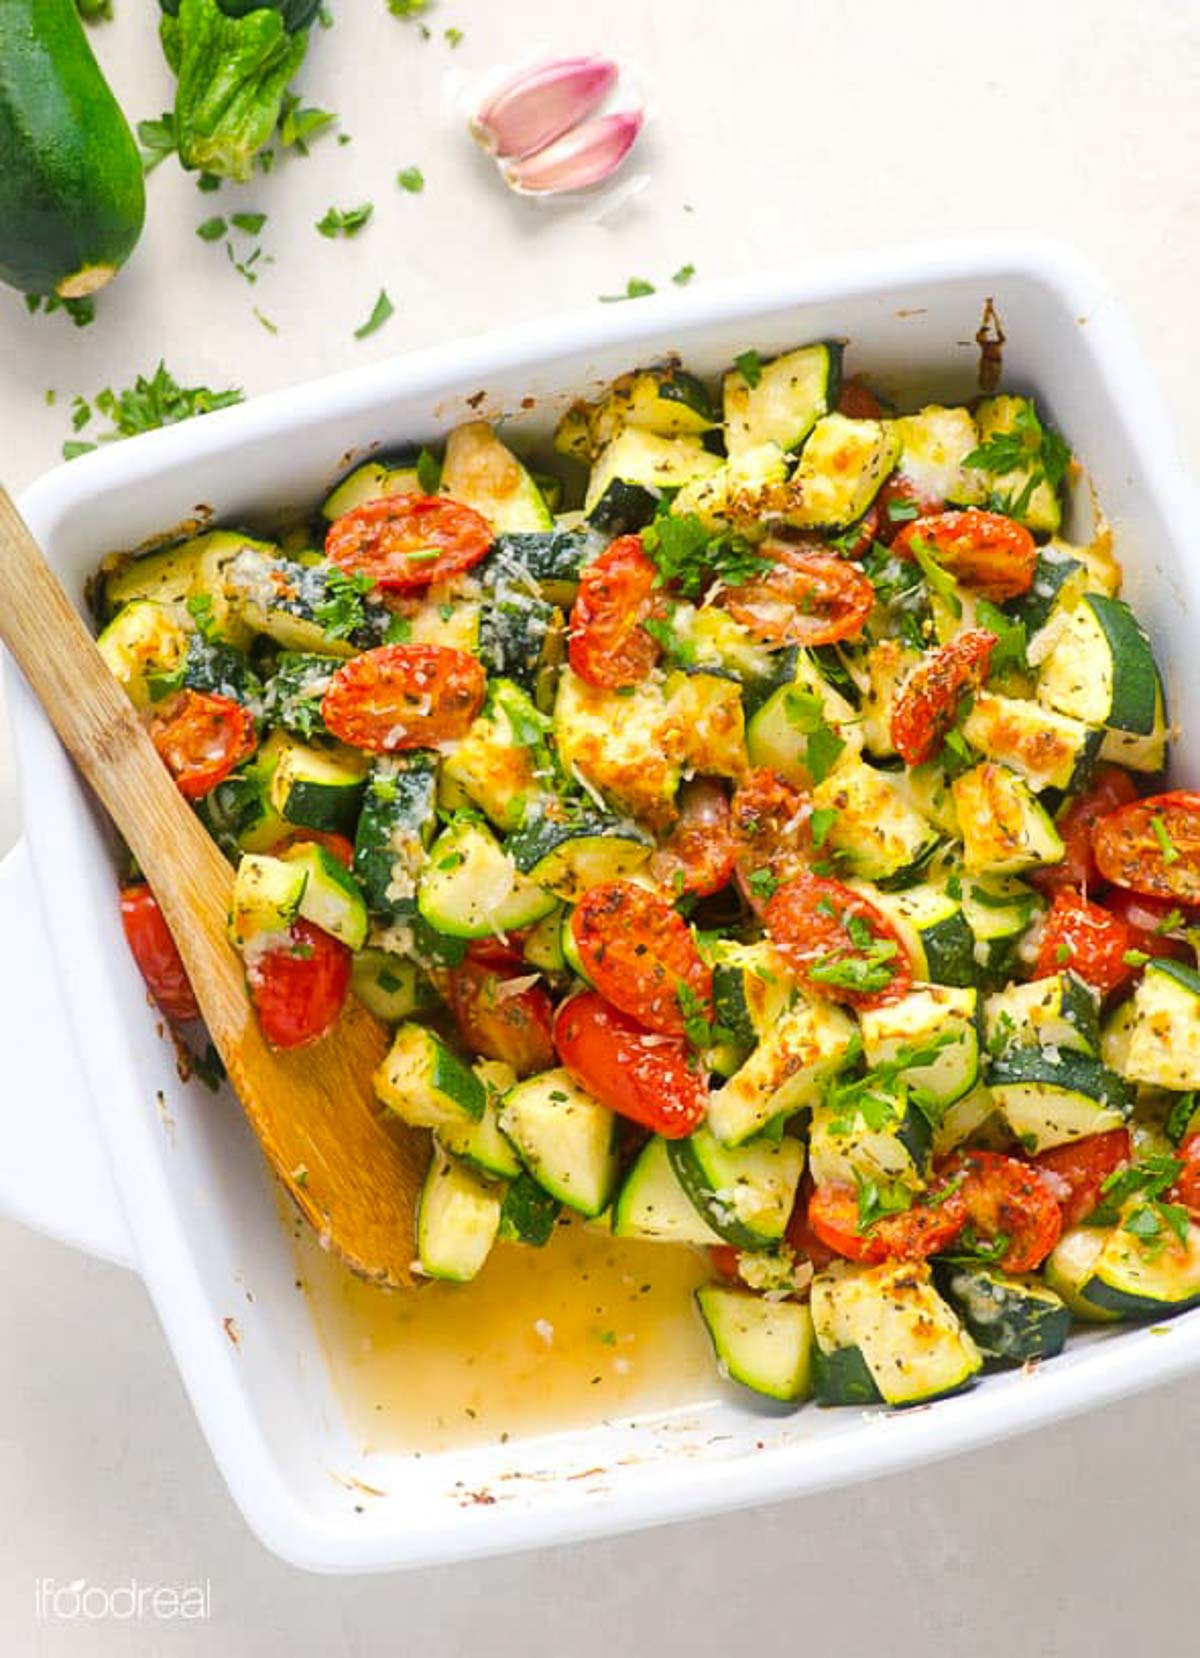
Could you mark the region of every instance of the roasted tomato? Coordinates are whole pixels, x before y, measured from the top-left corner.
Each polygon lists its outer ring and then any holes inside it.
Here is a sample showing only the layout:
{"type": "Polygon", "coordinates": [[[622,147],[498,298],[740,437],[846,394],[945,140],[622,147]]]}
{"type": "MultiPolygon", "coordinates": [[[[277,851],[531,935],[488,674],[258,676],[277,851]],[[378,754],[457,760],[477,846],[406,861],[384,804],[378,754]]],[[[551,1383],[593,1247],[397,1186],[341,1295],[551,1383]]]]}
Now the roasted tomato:
{"type": "Polygon", "coordinates": [[[1118,808],[1094,824],[1092,839],[1095,858],[1102,877],[1139,894],[1187,904],[1200,904],[1200,791],[1179,790],[1146,798],[1118,808]]]}
{"type": "Polygon", "coordinates": [[[484,557],[494,540],[491,527],[478,511],[449,499],[406,493],[370,501],[335,520],[327,533],[326,552],[331,562],[346,572],[363,575],[385,592],[421,588],[472,568],[484,557]]]}
{"type": "Polygon", "coordinates": [[[345,1001],[351,977],[351,953],[343,943],[301,918],[292,923],[288,933],[254,955],[247,961],[247,981],[263,1035],[271,1046],[283,1049],[304,1046],[325,1034],[335,1022],[345,1001]]]}
{"type": "Polygon", "coordinates": [[[601,995],[648,1030],[682,1036],[690,1019],[711,1017],[712,971],[702,959],[687,923],[667,902],[642,886],[620,881],[596,886],[585,892],[571,915],[572,934],[585,975],[601,995]]]}
{"type": "Polygon", "coordinates": [[[930,1195],[937,1201],[916,1202],[904,1212],[887,1214],[862,1226],[859,1199],[855,1187],[838,1183],[817,1185],[808,1204],[808,1226],[830,1252],[854,1261],[876,1264],[893,1259],[919,1260],[947,1249],[967,1222],[967,1207],[961,1191],[952,1182],[934,1187],[930,1195]]]}
{"type": "Polygon", "coordinates": [[[271,847],[272,855],[279,856],[294,845],[309,843],[323,846],[346,870],[353,867],[354,849],[352,842],[345,836],[337,832],[303,828],[292,831],[282,840],[271,847]]]}
{"type": "Polygon", "coordinates": [[[770,938],[812,995],[863,1009],[877,1007],[902,997],[912,985],[912,969],[902,942],[890,921],[865,898],[837,881],[807,873],[796,876],[779,888],[767,904],[762,918],[770,938]]]}
{"type": "Polygon", "coordinates": [[[809,1207],[815,1187],[811,1174],[807,1168],[801,1178],[785,1234],[786,1243],[799,1255],[806,1258],[818,1272],[833,1259],[835,1252],[829,1248],[813,1229],[809,1220],[809,1207]]]}
{"type": "Polygon", "coordinates": [[[550,1068],[555,1064],[552,1003],[536,974],[502,968],[471,955],[449,974],[450,1003],[458,1029],[469,1049],[483,1057],[508,1063],[519,1077],[550,1068]]]}
{"type": "Polygon", "coordinates": [[[1047,1182],[1060,1207],[1063,1227],[1068,1228],[1082,1223],[1098,1205],[1104,1183],[1115,1171],[1131,1159],[1131,1144],[1128,1129],[1120,1128],[1089,1136],[1043,1151],[1031,1161],[1047,1182]]]}
{"type": "Polygon", "coordinates": [[[684,1040],[648,1032],[594,991],[570,997],[558,1010],[553,1035],[561,1062],[580,1086],[614,1112],[667,1138],[683,1138],[701,1125],[707,1110],[708,1094],[704,1077],[690,1065],[684,1040]]]}
{"type": "Polygon", "coordinates": [[[731,804],[730,817],[739,886],[752,907],[761,912],[776,887],[807,869],[812,854],[810,797],[766,767],[748,772],[736,788],[731,804]]]}
{"type": "Polygon", "coordinates": [[[1195,1132],[1186,1136],[1179,1146],[1178,1155],[1183,1166],[1172,1190],[1174,1200],[1184,1205],[1193,1212],[1194,1218],[1200,1219],[1200,1132],[1195,1132]]]}
{"type": "Polygon", "coordinates": [[[849,419],[881,419],[884,413],[883,404],[859,376],[855,375],[842,382],[836,411],[849,419]]]}
{"type": "Polygon", "coordinates": [[[664,890],[676,898],[682,895],[708,896],[724,888],[733,877],[737,848],[731,829],[729,801],[722,783],[710,778],[695,778],[682,785],[679,796],[679,819],[674,829],[650,859],[650,873],[664,890]]]}
{"type": "Polygon", "coordinates": [[[1032,870],[1025,878],[1045,892],[1052,892],[1060,887],[1075,887],[1087,893],[1095,892],[1102,884],[1092,850],[1092,831],[1097,822],[1111,812],[1137,798],[1136,785],[1127,772],[1114,765],[1101,765],[1095,772],[1087,789],[1070,800],[1058,817],[1056,826],[1066,848],[1062,862],[1032,870]]]}
{"type": "Polygon", "coordinates": [[[383,645],[350,659],[334,673],[321,702],[322,716],[330,732],[342,742],[380,754],[427,747],[464,735],[484,703],[487,687],[486,671],[477,659],[461,651],[437,645],[383,645]]]}
{"type": "Polygon", "coordinates": [[[1074,889],[1063,888],[1056,892],[1042,929],[1034,977],[1042,978],[1069,969],[1094,987],[1101,996],[1106,996],[1129,980],[1137,969],[1124,959],[1133,946],[1133,936],[1124,922],[1106,908],[1085,899],[1074,889]]]}
{"type": "Polygon", "coordinates": [[[877,539],[889,545],[907,524],[919,517],[927,518],[942,513],[945,508],[945,500],[921,493],[912,481],[898,472],[893,472],[880,489],[874,504],[878,515],[877,539]]]}
{"type": "Polygon", "coordinates": [[[773,645],[791,644],[815,646],[857,637],[876,602],[873,584],[860,570],[835,554],[781,542],[765,543],[762,552],[773,560],[771,568],[748,582],[724,590],[717,600],[761,642],[773,645]]]}
{"type": "Polygon", "coordinates": [[[708,1254],[711,1266],[719,1278],[730,1283],[740,1283],[738,1265],[740,1252],[735,1246],[722,1244],[708,1246],[708,1254]]]}
{"type": "Polygon", "coordinates": [[[144,883],[123,888],[120,895],[122,925],[130,950],[151,994],[164,1015],[173,1022],[184,1023],[199,1017],[199,1009],[179,953],[150,887],[144,883]]]}
{"type": "Polygon", "coordinates": [[[996,1244],[1005,1239],[1007,1243],[998,1263],[1003,1270],[1017,1273],[1034,1271],[1052,1250],[1062,1232],[1062,1213],[1049,1181],[1033,1165],[1003,1154],[971,1148],[956,1154],[939,1165],[938,1179],[953,1180],[962,1176],[959,1193],[965,1206],[969,1223],[979,1241],[996,1244]]]}
{"type": "Polygon", "coordinates": [[[963,695],[978,689],[984,682],[998,636],[984,629],[967,630],[922,659],[905,678],[892,705],[890,728],[893,745],[908,764],[916,766],[932,759],[941,751],[947,734],[953,724],[963,695]]]}
{"type": "Polygon", "coordinates": [[[568,652],[571,669],[583,680],[598,687],[619,688],[635,685],[644,680],[659,659],[662,650],[643,624],[661,611],[663,596],[657,569],[645,553],[639,535],[621,536],[584,569],[570,617],[568,652]]]}
{"type": "Polygon", "coordinates": [[[914,543],[919,541],[956,580],[997,604],[1024,594],[1032,585],[1036,564],[1036,546],[1028,530],[1010,518],[995,513],[969,509],[921,517],[904,526],[891,544],[898,556],[914,558],[914,543]]]}
{"type": "Polygon", "coordinates": [[[156,749],[173,776],[182,795],[191,801],[203,798],[254,752],[256,745],[255,721],[249,711],[233,700],[219,695],[185,690],[171,696],[158,707],[147,728],[156,749]]]}
{"type": "Polygon", "coordinates": [[[1175,959],[1190,962],[1195,958],[1185,939],[1174,935],[1183,929],[1197,924],[1194,912],[1161,899],[1150,898],[1118,887],[1110,887],[1104,892],[1103,905],[1128,928],[1132,948],[1152,957],[1175,959]]]}

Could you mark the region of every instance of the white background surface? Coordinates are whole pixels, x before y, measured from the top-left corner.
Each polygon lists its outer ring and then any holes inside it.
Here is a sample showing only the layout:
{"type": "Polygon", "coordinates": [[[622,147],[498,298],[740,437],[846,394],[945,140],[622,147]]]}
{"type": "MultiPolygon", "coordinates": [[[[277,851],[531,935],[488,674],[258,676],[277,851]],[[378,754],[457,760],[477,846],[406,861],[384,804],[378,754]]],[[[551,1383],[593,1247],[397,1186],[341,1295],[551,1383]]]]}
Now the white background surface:
{"type": "MultiPolygon", "coordinates": [[[[262,391],[354,362],[618,292],[634,274],[660,283],[689,261],[703,280],[865,246],[970,230],[1032,230],[1064,236],[1097,261],[1124,299],[1174,412],[1186,461],[1200,471],[1192,314],[1200,248],[1200,10],[1188,0],[1005,0],[851,0],[611,0],[601,9],[543,0],[436,0],[428,44],[375,0],[331,0],[337,26],[319,37],[301,83],[308,100],[341,111],[351,145],[328,141],[244,191],[201,196],[170,162],[151,177],[149,228],[135,260],[82,332],[61,316],[28,318],[20,299],[0,289],[0,472],[13,488],[56,460],[73,394],[126,383],[164,356],[178,379],[262,391]],[[607,50],[630,65],[654,115],[632,167],[646,186],[607,218],[592,205],[548,212],[507,197],[462,136],[455,104],[475,76],[537,48],[607,50]],[[263,278],[252,291],[192,229],[212,212],[267,211],[263,278]],[[328,242],[311,228],[326,209],[371,199],[376,219],[354,242],[328,242]],[[366,343],[351,339],[385,285],[397,308],[391,323],[366,343]],[[427,175],[424,195],[401,193],[393,175],[414,163],[427,175]],[[255,304],[280,327],[273,337],[251,315],[255,304]],[[440,36],[451,24],[466,35],[455,51],[440,36]]],[[[304,1577],[270,1559],[246,1533],[209,1462],[137,1279],[0,1223],[0,1651],[9,1655],[407,1653],[426,1655],[724,1654],[802,1647],[828,1658],[929,1654],[1176,1657],[1195,1652],[1194,1559],[1200,1524],[1200,1384],[1182,1384],[998,1449],[852,1491],[595,1545],[404,1577],[341,1581],[304,1577]],[[36,1578],[211,1584],[211,1622],[190,1625],[36,1622],[36,1578]]],[[[131,118],[158,115],[170,91],[154,37],[152,0],[115,0],[120,21],[92,35],[131,118]]],[[[0,846],[15,833],[16,809],[6,754],[0,743],[0,846]]]]}

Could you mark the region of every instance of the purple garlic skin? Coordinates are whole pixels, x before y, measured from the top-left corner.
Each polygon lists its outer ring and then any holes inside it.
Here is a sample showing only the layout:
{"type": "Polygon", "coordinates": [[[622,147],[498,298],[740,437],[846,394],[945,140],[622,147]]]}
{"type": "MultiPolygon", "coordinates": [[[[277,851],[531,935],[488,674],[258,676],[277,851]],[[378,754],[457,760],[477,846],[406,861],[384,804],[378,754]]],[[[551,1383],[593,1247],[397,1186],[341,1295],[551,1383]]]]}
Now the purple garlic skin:
{"type": "Polygon", "coordinates": [[[519,160],[544,149],[587,118],[611,91],[618,77],[618,67],[612,60],[590,56],[553,60],[522,72],[504,86],[480,109],[471,122],[472,134],[485,150],[499,158],[519,160]]]}
{"type": "Polygon", "coordinates": [[[605,181],[620,167],[640,132],[644,117],[641,111],[625,111],[585,121],[534,155],[507,164],[503,170],[506,181],[518,194],[543,195],[584,189],[605,181]]]}

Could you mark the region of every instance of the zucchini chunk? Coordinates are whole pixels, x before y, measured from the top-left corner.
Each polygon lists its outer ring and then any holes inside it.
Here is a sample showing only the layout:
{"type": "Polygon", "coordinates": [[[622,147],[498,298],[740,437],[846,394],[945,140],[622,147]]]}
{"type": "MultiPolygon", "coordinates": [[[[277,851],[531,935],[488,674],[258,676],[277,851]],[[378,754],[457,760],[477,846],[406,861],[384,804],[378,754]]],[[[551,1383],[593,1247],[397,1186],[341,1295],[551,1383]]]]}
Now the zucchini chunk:
{"type": "Polygon", "coordinates": [[[521,874],[510,852],[504,850],[483,823],[461,818],[450,825],[432,845],[417,884],[417,909],[428,924],[438,932],[457,938],[481,938],[531,925],[555,909],[555,897],[521,874]]]}
{"type": "Polygon", "coordinates": [[[796,993],[795,981],[790,969],[771,943],[765,940],[750,944],[721,939],[712,946],[714,1023],[728,1030],[734,1042],[750,1046],[769,1033],[791,1005],[796,993]]]}
{"type": "Polygon", "coordinates": [[[650,680],[635,687],[631,696],[589,685],[567,668],[560,676],[554,708],[554,733],[561,767],[568,777],[582,777],[620,812],[625,812],[656,829],[668,828],[675,819],[675,797],[682,773],[684,743],[681,723],[658,684],[650,680]]]}
{"type": "Polygon", "coordinates": [[[1183,1092],[1200,1087],[1200,972],[1174,960],[1160,959],[1148,963],[1132,999],[1132,1012],[1128,1028],[1128,1041],[1122,1071],[1131,1081],[1183,1092]]]}
{"type": "Polygon", "coordinates": [[[516,1151],[499,1126],[499,1111],[502,1098],[517,1082],[516,1074],[508,1064],[497,1061],[479,1061],[472,1068],[484,1086],[486,1099],[482,1115],[476,1120],[445,1123],[435,1131],[436,1137],[445,1150],[483,1174],[505,1179],[515,1179],[522,1173],[522,1165],[516,1151]]]}
{"type": "Polygon", "coordinates": [[[356,645],[373,643],[369,630],[345,638],[339,621],[328,621],[341,607],[337,606],[337,585],[343,573],[326,564],[309,565],[274,557],[241,542],[235,556],[223,568],[223,591],[230,605],[249,631],[268,635],[285,649],[346,658],[355,654],[356,645]]]}
{"type": "Polygon", "coordinates": [[[870,880],[914,878],[940,842],[938,831],[914,809],[888,775],[859,760],[852,759],[839,766],[811,792],[814,808],[835,813],[825,841],[851,874],[870,880]]]}
{"type": "Polygon", "coordinates": [[[584,509],[587,516],[595,527],[616,534],[639,530],[652,520],[664,490],[674,490],[717,472],[722,463],[696,439],[663,437],[632,426],[620,432],[599,454],[590,474],[584,509]]]}
{"type": "Polygon", "coordinates": [[[499,1233],[503,1188],[447,1154],[436,1143],[419,1199],[417,1226],[418,1253],[421,1271],[432,1278],[464,1283],[478,1275],[499,1233]]]}
{"type": "MultiPolygon", "coordinates": [[[[991,1091],[981,1082],[945,1109],[933,1132],[932,1150],[935,1158],[941,1158],[973,1137],[981,1136],[986,1127],[990,1129],[994,1121],[999,1126],[1000,1120],[991,1091]]],[[[1003,1142],[1008,1143],[1008,1128],[1002,1128],[1003,1142]]],[[[989,1143],[985,1136],[979,1143],[989,1143]]]]}
{"type": "Polygon", "coordinates": [[[975,941],[974,954],[982,982],[993,983],[1010,977],[1017,958],[1018,947],[1042,908],[1042,898],[1033,888],[1012,877],[981,877],[960,881],[962,910],[975,941]]]}
{"type": "Polygon", "coordinates": [[[979,445],[979,433],[975,420],[967,408],[928,405],[915,414],[896,418],[891,424],[901,446],[897,469],[899,475],[911,484],[919,497],[944,501],[951,506],[973,506],[983,503],[985,490],[981,474],[966,464],[967,458],[979,445]]]}
{"type": "Polygon", "coordinates": [[[1133,1108],[1134,1094],[1129,1084],[1099,1061],[1079,1053],[1028,1046],[1015,1046],[988,1062],[986,1083],[1012,1132],[1031,1153],[1124,1126],[1133,1108]]]}
{"type": "Polygon", "coordinates": [[[555,1069],[521,1081],[504,1096],[499,1119],[500,1129],[515,1147],[527,1170],[544,1190],[567,1207],[587,1217],[597,1217],[609,1206],[619,1178],[615,1115],[580,1088],[564,1069],[555,1069]]]}
{"type": "Polygon", "coordinates": [[[242,852],[268,852],[292,833],[292,827],[280,815],[271,801],[271,784],[282,750],[291,740],[286,732],[276,729],[266,740],[248,762],[215,787],[197,804],[198,815],[227,857],[235,863],[242,852]]]}
{"type": "Polygon", "coordinates": [[[1100,1322],[1123,1318],[1163,1318],[1200,1304],[1200,1226],[1189,1224],[1185,1241],[1180,1240],[1154,1208],[1135,1198],[1123,1207],[1118,1224],[1110,1227],[1079,1226],[1065,1233],[1046,1262],[1046,1280],[1079,1318],[1100,1322]]]}
{"type": "Polygon", "coordinates": [[[551,530],[554,521],[539,488],[527,470],[485,421],[474,421],[456,427],[447,438],[441,478],[441,491],[482,514],[497,534],[551,530]]]}
{"type": "Polygon", "coordinates": [[[437,757],[430,752],[418,751],[375,759],[366,786],[355,835],[354,872],[371,914],[389,919],[409,918],[414,912],[417,880],[437,827],[437,757]]]}
{"type": "Polygon", "coordinates": [[[156,692],[175,690],[182,682],[189,650],[189,636],[173,606],[149,599],[137,599],[126,604],[99,634],[97,646],[109,669],[136,708],[146,710],[158,699],[156,692]]]}
{"type": "Polygon", "coordinates": [[[748,761],[744,712],[740,684],[725,675],[695,670],[672,673],[664,686],[669,717],[678,736],[681,764],[691,772],[705,776],[738,778],[748,769],[748,761]]]}
{"type": "Polygon", "coordinates": [[[709,1097],[707,1125],[722,1144],[735,1148],[754,1136],[774,1118],[817,1103],[825,1082],[848,1062],[859,1044],[855,1024],[839,1007],[800,1000],[781,1017],[735,1074],[709,1097]]]}
{"type": "Polygon", "coordinates": [[[977,982],[976,946],[961,903],[944,885],[923,882],[898,891],[885,891],[865,881],[853,881],[849,884],[864,896],[890,920],[898,932],[918,980],[931,984],[968,987],[977,982]]]}
{"type": "Polygon", "coordinates": [[[486,1092],[482,1080],[427,1027],[414,1023],[403,1023],[396,1029],[391,1048],[373,1077],[375,1090],[381,1102],[410,1126],[435,1129],[478,1120],[485,1114],[486,1092]]]}
{"type": "Polygon", "coordinates": [[[560,1202],[543,1189],[528,1173],[522,1170],[519,1175],[508,1183],[502,1205],[499,1234],[502,1239],[532,1247],[543,1247],[553,1234],[563,1207],[560,1202]]]}
{"type": "Polygon", "coordinates": [[[1000,762],[1020,774],[1036,793],[1051,787],[1066,792],[1084,787],[1099,753],[1105,736],[1099,726],[1089,726],[1037,703],[979,691],[962,726],[963,737],[987,759],[1000,762]]]}
{"type": "Polygon", "coordinates": [[[521,876],[558,898],[573,901],[591,886],[619,880],[639,869],[654,847],[648,836],[626,821],[610,818],[585,810],[560,817],[534,816],[508,839],[507,850],[521,876]]]}
{"type": "MultiPolygon", "coordinates": [[[[248,657],[240,649],[217,641],[205,639],[198,631],[188,635],[186,654],[182,669],[181,688],[226,697],[247,707],[259,718],[263,715],[263,686],[248,657]]],[[[161,683],[163,694],[168,694],[172,686],[170,680],[155,681],[150,688],[157,695],[161,683]]]]}
{"type": "Polygon", "coordinates": [[[717,424],[704,383],[673,362],[620,375],[588,413],[590,453],[596,454],[628,427],[634,427],[668,438],[689,437],[700,438],[717,424]]]}
{"type": "Polygon", "coordinates": [[[862,670],[861,728],[863,745],[873,757],[890,758],[896,753],[891,736],[891,715],[897,689],[902,681],[921,659],[921,654],[899,638],[885,638],[872,645],[866,655],[862,670]]]}
{"type": "Polygon", "coordinates": [[[121,563],[107,574],[104,585],[104,602],[107,615],[134,599],[146,598],[187,611],[189,600],[204,605],[206,630],[211,639],[245,650],[250,645],[254,630],[238,612],[236,600],[226,591],[226,571],[243,552],[249,551],[271,561],[279,549],[273,544],[238,531],[216,529],[166,549],[121,563]]]}
{"type": "Polygon", "coordinates": [[[271,803],[280,816],[290,824],[324,831],[351,832],[364,796],[369,761],[362,753],[348,747],[315,748],[283,733],[270,784],[271,803]]]}
{"type": "Polygon", "coordinates": [[[823,677],[809,651],[797,650],[790,680],[771,693],[753,714],[746,728],[746,744],[750,766],[770,768],[788,781],[809,789],[823,778],[829,767],[827,762],[810,769],[808,762],[809,741],[819,730],[827,743],[830,731],[841,745],[833,764],[844,767],[858,758],[863,742],[857,709],[823,677]]]}
{"type": "Polygon", "coordinates": [[[305,872],[306,880],[299,903],[299,914],[318,928],[343,942],[354,952],[365,944],[368,925],[367,908],[360,889],[352,874],[324,846],[314,843],[300,843],[283,852],[281,862],[305,872]]]}
{"type": "Polygon", "coordinates": [[[935,1055],[925,1063],[906,1065],[903,1075],[908,1083],[942,1110],[975,1088],[980,1078],[979,998],[976,989],[934,985],[916,988],[893,1003],[860,1012],[860,1029],[867,1068],[895,1062],[904,1055],[937,1048],[935,1055]]]}
{"type": "MultiPolygon", "coordinates": [[[[1034,534],[1056,535],[1061,526],[1062,510],[1058,492],[1038,468],[1036,473],[1032,465],[1023,465],[995,476],[995,486],[1000,488],[1006,501],[1022,503],[1021,520],[1034,534]]],[[[999,435],[1006,435],[1019,431],[1024,423],[1035,432],[1041,428],[1031,400],[1020,396],[999,395],[982,398],[975,406],[975,418],[983,443],[999,435]]]]}
{"type": "Polygon", "coordinates": [[[1068,970],[1042,978],[1013,985],[986,998],[985,1025],[989,1052],[1002,1053],[1013,1047],[1033,1045],[1080,1053],[1095,1058],[1100,1054],[1099,997],[1086,982],[1068,970]]]}
{"type": "Polygon", "coordinates": [[[374,621],[377,642],[435,645],[462,651],[470,655],[481,655],[483,648],[483,604],[476,594],[476,583],[469,575],[430,586],[419,601],[408,600],[399,611],[379,606],[369,619],[374,621]]]}
{"type": "Polygon", "coordinates": [[[680,489],[671,504],[672,514],[679,516],[694,515],[711,536],[733,530],[754,541],[761,540],[765,533],[762,519],[776,515],[781,499],[786,500],[787,460],[782,450],[771,442],[746,451],[720,465],[716,470],[680,489]]]}
{"type": "Polygon", "coordinates": [[[840,390],[843,346],[834,342],[822,342],[799,348],[759,365],[758,377],[752,385],[741,367],[727,373],[723,383],[723,407],[727,453],[734,460],[768,443],[785,454],[799,450],[818,421],[835,409],[840,390]]]}
{"type": "Polygon", "coordinates": [[[696,1290],[696,1300],[723,1374],[757,1393],[785,1403],[797,1403],[811,1395],[812,1384],[813,1321],[809,1307],[798,1302],[771,1300],[748,1291],[719,1285],[705,1285],[696,1290]]]}
{"type": "Polygon", "coordinates": [[[557,908],[528,930],[522,948],[524,959],[533,967],[547,974],[557,974],[563,972],[566,965],[563,944],[563,928],[564,916],[561,908],[557,908]]]}
{"type": "Polygon", "coordinates": [[[395,1024],[437,1004],[437,994],[415,961],[378,948],[366,948],[356,952],[352,966],[352,990],[368,1010],[385,1023],[395,1024]]]}
{"type": "Polygon", "coordinates": [[[558,606],[568,608],[573,603],[583,570],[607,546],[607,538],[585,523],[573,528],[556,527],[546,532],[525,532],[499,535],[493,549],[475,572],[488,592],[514,588],[558,606]]]}
{"type": "Polygon", "coordinates": [[[244,948],[266,935],[286,932],[299,915],[308,877],[307,870],[264,854],[246,854],[240,860],[234,882],[229,914],[229,933],[235,945],[244,948]]]}
{"type": "Polygon", "coordinates": [[[546,781],[553,771],[553,761],[545,739],[551,723],[548,717],[540,714],[525,691],[511,680],[493,678],[489,683],[486,705],[454,750],[443,762],[442,778],[457,786],[504,832],[518,828],[528,813],[553,794],[546,781]]]}
{"type": "Polygon", "coordinates": [[[1148,637],[1128,606],[1121,600],[1089,592],[1063,619],[1053,647],[1041,665],[1037,689],[1038,701],[1060,713],[1107,729],[1100,755],[1135,770],[1158,771],[1165,763],[1167,732],[1161,680],[1148,637]]]}
{"type": "Polygon", "coordinates": [[[783,1239],[806,1158],[801,1141],[785,1136],[776,1141],[762,1141],[734,1150],[724,1147],[703,1127],[687,1137],[666,1142],[668,1156],[681,1188],[723,1241],[742,1249],[759,1250],[771,1248],[783,1239]]]}
{"type": "Polygon", "coordinates": [[[421,486],[417,468],[417,457],[414,453],[410,458],[398,458],[390,463],[378,459],[362,463],[354,468],[330,491],[322,505],[322,514],[329,523],[370,501],[398,494],[425,493],[421,486]]]}
{"type": "Polygon", "coordinates": [[[892,1407],[913,1406],[959,1392],[972,1386],[983,1364],[979,1350],[956,1316],[934,1288],[929,1267],[923,1263],[893,1263],[865,1268],[837,1261],[813,1280],[811,1302],[815,1338],[814,1393],[819,1402],[830,1404],[884,1403],[892,1407]]]}
{"type": "Polygon", "coordinates": [[[655,1136],[646,1142],[622,1183],[613,1208],[612,1227],[614,1236],[672,1243],[705,1246],[720,1245],[723,1240],[681,1185],[664,1138],[655,1136]]]}
{"type": "Polygon", "coordinates": [[[790,482],[790,488],[799,492],[799,501],[785,512],[786,521],[797,528],[841,530],[858,521],[866,512],[887,476],[893,471],[900,451],[900,440],[891,426],[875,420],[854,420],[833,412],[820,419],[812,430],[790,482]]]}
{"type": "Polygon", "coordinates": [[[279,656],[275,672],[266,686],[265,715],[268,721],[306,740],[330,736],[321,711],[321,702],[332,676],[342,664],[342,658],[306,652],[284,651],[279,656]]]}
{"type": "Polygon", "coordinates": [[[764,695],[772,689],[777,659],[772,650],[756,641],[749,631],[730,614],[717,606],[696,607],[687,603],[677,603],[670,606],[667,621],[673,643],[672,654],[695,668],[716,670],[732,676],[746,687],[762,688],[764,695]]]}
{"type": "Polygon", "coordinates": [[[956,779],[951,787],[962,833],[964,866],[968,874],[1016,874],[1041,865],[1061,862],[1065,849],[1054,823],[1022,777],[1010,768],[986,761],[956,779]]]}
{"type": "Polygon", "coordinates": [[[855,1186],[864,1180],[904,1186],[911,1194],[923,1189],[929,1169],[931,1138],[930,1123],[911,1095],[907,1082],[899,1078],[874,1083],[868,1091],[830,1089],[824,1100],[813,1107],[809,1147],[810,1165],[814,1181],[819,1185],[834,1183],[855,1186]]]}
{"type": "Polygon", "coordinates": [[[1090,584],[1088,566],[1074,548],[1056,539],[1037,549],[1034,579],[1028,592],[1007,604],[1007,611],[1026,628],[1029,662],[1036,664],[1044,657],[1043,640],[1039,637],[1048,625],[1074,608],[1090,584]]]}
{"type": "Polygon", "coordinates": [[[940,1287],[985,1358],[1014,1363],[1053,1357],[1063,1350],[1071,1324],[1071,1312],[1060,1296],[1034,1275],[1010,1275],[990,1266],[946,1265],[938,1274],[940,1287]]]}

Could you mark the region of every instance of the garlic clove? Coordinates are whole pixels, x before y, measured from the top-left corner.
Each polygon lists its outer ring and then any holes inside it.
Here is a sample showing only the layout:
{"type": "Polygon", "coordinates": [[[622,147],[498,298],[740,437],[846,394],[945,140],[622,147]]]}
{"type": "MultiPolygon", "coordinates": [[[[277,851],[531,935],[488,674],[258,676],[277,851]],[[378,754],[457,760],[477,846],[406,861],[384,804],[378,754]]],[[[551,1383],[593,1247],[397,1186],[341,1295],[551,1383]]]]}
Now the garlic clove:
{"type": "Polygon", "coordinates": [[[611,60],[590,56],[552,60],[523,72],[509,82],[480,109],[471,122],[472,134],[487,151],[501,158],[522,158],[538,151],[560,138],[593,112],[616,84],[618,68],[611,60]]]}
{"type": "Polygon", "coordinates": [[[539,195],[583,189],[606,180],[622,165],[640,131],[644,119],[642,111],[625,111],[583,122],[552,144],[533,155],[506,165],[503,170],[506,181],[517,193],[539,195]]]}

